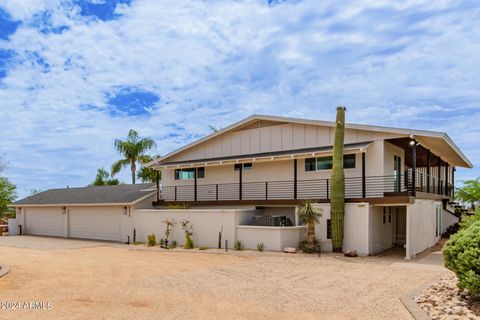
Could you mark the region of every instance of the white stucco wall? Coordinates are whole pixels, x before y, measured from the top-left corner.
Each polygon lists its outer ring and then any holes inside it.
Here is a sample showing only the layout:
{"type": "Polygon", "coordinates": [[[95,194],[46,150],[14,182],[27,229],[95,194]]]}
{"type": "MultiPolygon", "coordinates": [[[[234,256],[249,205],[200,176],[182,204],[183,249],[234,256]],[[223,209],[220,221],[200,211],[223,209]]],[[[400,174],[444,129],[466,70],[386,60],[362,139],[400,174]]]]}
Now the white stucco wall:
{"type": "Polygon", "coordinates": [[[237,240],[241,241],[246,249],[256,250],[256,245],[259,243],[263,243],[265,247],[265,250],[277,251],[281,251],[286,247],[291,247],[298,248],[300,242],[304,239],[306,231],[306,226],[292,227],[276,227],[254,226],[242,226],[240,225],[236,227],[237,235],[237,240]]]}
{"type": "Polygon", "coordinates": [[[448,227],[454,224],[459,222],[459,218],[455,216],[449,212],[445,210],[442,210],[442,233],[445,232],[448,227]]]}
{"type": "Polygon", "coordinates": [[[369,254],[375,254],[381,252],[390,248],[393,246],[393,230],[395,215],[392,211],[390,223],[388,220],[388,215],[385,224],[383,222],[383,207],[377,206],[375,207],[370,207],[369,218],[369,254]]]}
{"type": "Polygon", "coordinates": [[[255,210],[215,209],[197,209],[175,210],[170,209],[160,210],[156,209],[150,210],[134,210],[134,227],[136,231],[136,240],[142,242],[146,242],[148,234],[155,234],[157,241],[165,237],[165,224],[161,222],[169,218],[174,219],[176,223],[170,236],[170,240],[176,240],[179,245],[184,245],[185,235],[179,222],[184,219],[189,220],[193,227],[193,238],[195,246],[205,246],[213,248],[217,248],[218,240],[218,233],[223,225],[222,244],[222,248],[226,239],[229,243],[229,247],[233,247],[234,242],[236,238],[236,230],[235,225],[250,222],[251,216],[256,212],[255,210]]]}
{"type": "Polygon", "coordinates": [[[416,199],[414,203],[407,205],[407,243],[406,254],[407,258],[412,258],[427,249],[435,245],[441,237],[436,237],[436,225],[435,206],[441,206],[441,202],[430,200],[416,199]]]}

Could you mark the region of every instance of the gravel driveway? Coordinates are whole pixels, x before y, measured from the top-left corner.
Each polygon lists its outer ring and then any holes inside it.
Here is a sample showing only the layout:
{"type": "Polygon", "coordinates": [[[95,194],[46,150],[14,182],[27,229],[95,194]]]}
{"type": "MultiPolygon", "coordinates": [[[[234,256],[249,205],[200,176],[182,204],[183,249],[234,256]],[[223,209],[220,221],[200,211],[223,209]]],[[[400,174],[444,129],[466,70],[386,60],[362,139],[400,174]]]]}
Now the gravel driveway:
{"type": "Polygon", "coordinates": [[[438,269],[412,268],[405,264],[395,264],[395,259],[371,257],[348,259],[330,254],[321,257],[297,254],[243,252],[239,255],[210,254],[206,252],[189,253],[181,252],[161,252],[157,250],[130,250],[136,246],[101,246],[97,243],[92,247],[84,247],[49,250],[20,248],[0,245],[0,262],[10,266],[11,272],[0,280],[0,301],[27,302],[43,302],[46,309],[51,305],[51,310],[0,310],[0,319],[250,319],[412,319],[400,301],[400,297],[443,272],[438,269]]]}

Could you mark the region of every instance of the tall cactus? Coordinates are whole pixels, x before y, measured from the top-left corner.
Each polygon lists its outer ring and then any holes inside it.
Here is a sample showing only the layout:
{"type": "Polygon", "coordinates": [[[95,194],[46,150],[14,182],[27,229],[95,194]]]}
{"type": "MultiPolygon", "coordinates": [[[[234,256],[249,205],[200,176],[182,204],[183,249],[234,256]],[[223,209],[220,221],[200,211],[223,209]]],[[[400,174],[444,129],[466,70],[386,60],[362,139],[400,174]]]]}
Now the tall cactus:
{"type": "Polygon", "coordinates": [[[332,243],[334,252],[342,252],[344,233],[345,198],[345,179],[343,165],[344,139],[345,119],[345,114],[346,108],[342,106],[337,107],[336,122],[334,134],[333,157],[333,163],[331,179],[331,212],[332,234],[332,243]]]}

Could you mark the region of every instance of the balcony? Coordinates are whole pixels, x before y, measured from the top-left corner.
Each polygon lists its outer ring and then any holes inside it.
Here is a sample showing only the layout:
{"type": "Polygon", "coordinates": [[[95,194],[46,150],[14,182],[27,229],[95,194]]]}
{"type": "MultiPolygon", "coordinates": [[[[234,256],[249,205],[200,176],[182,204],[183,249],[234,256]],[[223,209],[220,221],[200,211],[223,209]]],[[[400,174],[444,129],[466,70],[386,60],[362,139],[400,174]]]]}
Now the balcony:
{"type": "MultiPolygon", "coordinates": [[[[207,184],[176,186],[167,186],[163,188],[159,202],[190,202],[201,203],[238,202],[267,201],[272,202],[286,200],[311,200],[328,202],[331,197],[331,179],[317,179],[313,180],[299,180],[252,182],[217,184],[207,184]]],[[[400,175],[361,177],[353,177],[345,178],[345,196],[346,200],[381,198],[399,196],[407,197],[416,196],[417,192],[439,195],[446,198],[453,197],[453,185],[421,172],[414,172],[410,169],[400,175]]]]}

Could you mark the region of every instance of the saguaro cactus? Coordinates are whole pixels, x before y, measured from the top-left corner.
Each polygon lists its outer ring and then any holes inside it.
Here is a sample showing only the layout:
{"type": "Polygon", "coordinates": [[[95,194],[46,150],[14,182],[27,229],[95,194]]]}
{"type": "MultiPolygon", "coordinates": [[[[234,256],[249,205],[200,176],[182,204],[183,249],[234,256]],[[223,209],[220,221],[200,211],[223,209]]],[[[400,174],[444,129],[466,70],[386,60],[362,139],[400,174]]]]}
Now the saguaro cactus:
{"type": "Polygon", "coordinates": [[[343,165],[344,141],[345,115],[346,108],[342,106],[337,107],[336,122],[334,134],[333,157],[333,163],[331,179],[331,212],[332,234],[332,243],[334,252],[342,252],[344,232],[345,199],[345,179],[343,165]]]}

